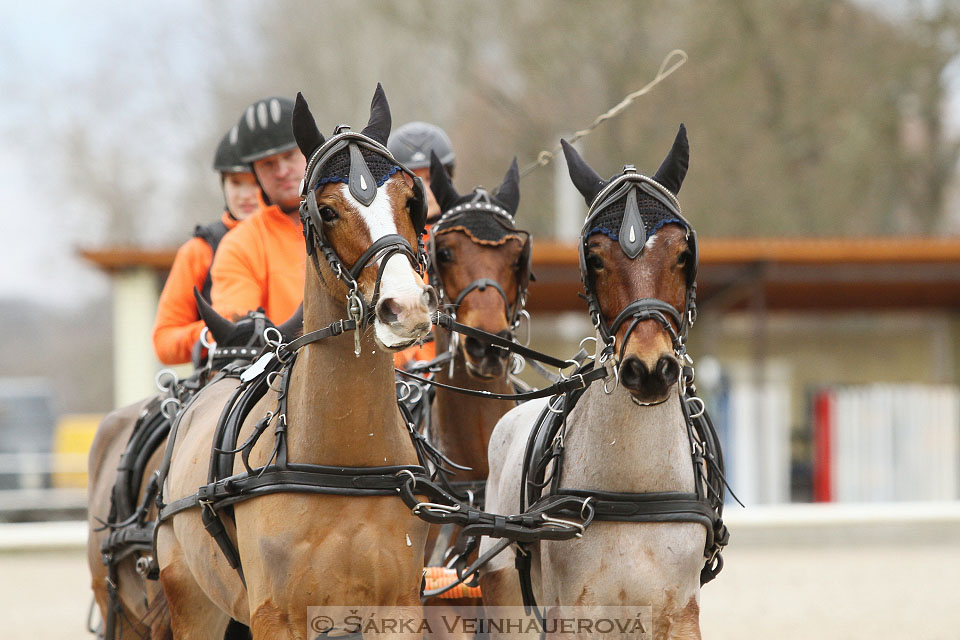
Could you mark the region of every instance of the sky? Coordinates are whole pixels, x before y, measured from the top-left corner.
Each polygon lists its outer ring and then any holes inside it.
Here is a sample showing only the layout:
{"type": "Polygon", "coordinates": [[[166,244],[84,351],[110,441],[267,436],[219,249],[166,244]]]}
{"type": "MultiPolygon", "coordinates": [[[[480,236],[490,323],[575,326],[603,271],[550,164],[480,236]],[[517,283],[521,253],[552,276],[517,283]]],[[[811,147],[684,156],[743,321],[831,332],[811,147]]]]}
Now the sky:
{"type": "MultiPolygon", "coordinates": [[[[74,307],[109,294],[109,278],[77,257],[77,249],[103,246],[110,236],[109,219],[96,204],[79,196],[73,187],[76,176],[99,176],[106,188],[122,188],[134,198],[129,202],[146,214],[135,235],[138,243],[150,246],[174,246],[188,235],[181,216],[170,216],[171,207],[180,206],[188,179],[208,167],[184,166],[198,135],[206,133],[216,97],[209,90],[216,57],[225,53],[210,48],[212,29],[223,21],[241,30],[252,3],[169,0],[161,5],[142,3],[44,1],[6,4],[0,34],[0,160],[0,239],[0,298],[24,298],[61,307],[74,307]],[[70,134],[80,128],[95,141],[130,146],[134,157],[151,157],[150,172],[133,163],[117,164],[104,155],[90,166],[80,166],[68,153],[70,134]]],[[[960,136],[960,59],[948,72],[953,133],[960,136]]],[[[219,201],[218,185],[211,171],[208,191],[202,194],[197,220],[215,217],[218,212],[209,210],[219,201]]],[[[888,7],[886,0],[864,0],[864,4],[888,7]]]]}

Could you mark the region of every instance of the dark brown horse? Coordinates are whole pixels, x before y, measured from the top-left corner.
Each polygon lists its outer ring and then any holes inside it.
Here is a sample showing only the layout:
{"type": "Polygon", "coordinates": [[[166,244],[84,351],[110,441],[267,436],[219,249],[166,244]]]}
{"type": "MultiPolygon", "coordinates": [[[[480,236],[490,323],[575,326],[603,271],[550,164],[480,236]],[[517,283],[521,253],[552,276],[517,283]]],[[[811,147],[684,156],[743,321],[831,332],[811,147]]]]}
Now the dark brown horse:
{"type": "MultiPolygon", "coordinates": [[[[511,339],[521,323],[530,273],[531,239],[529,233],[516,227],[515,218],[519,202],[519,176],[515,159],[494,195],[479,187],[464,195],[458,194],[440,161],[434,158],[431,168],[431,188],[444,214],[431,228],[430,254],[432,283],[439,289],[443,309],[463,324],[511,339]]],[[[513,405],[512,401],[480,398],[437,388],[429,434],[435,446],[450,459],[470,467],[470,471],[458,471],[455,481],[472,483],[470,490],[478,494],[488,474],[487,447],[495,424],[513,405]]],[[[509,394],[515,392],[510,377],[510,353],[473,337],[462,337],[438,326],[436,330],[437,352],[452,354],[452,360],[438,369],[437,378],[439,382],[463,388],[509,394]]]]}

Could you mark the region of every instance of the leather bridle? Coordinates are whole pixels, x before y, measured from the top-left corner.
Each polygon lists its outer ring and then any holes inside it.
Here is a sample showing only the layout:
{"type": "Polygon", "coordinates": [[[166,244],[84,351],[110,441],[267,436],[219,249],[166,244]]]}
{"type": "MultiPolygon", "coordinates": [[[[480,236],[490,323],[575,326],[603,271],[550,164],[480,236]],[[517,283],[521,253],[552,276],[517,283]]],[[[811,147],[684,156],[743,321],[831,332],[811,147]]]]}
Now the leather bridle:
{"type": "Polygon", "coordinates": [[[333,275],[347,286],[347,312],[358,328],[364,328],[372,321],[379,295],[383,272],[391,257],[398,253],[405,255],[416,272],[422,275],[426,257],[422,241],[422,235],[426,219],[426,200],[422,180],[394,158],[388,148],[366,135],[352,131],[344,124],[336,128],[333,136],[312,153],[306,165],[305,178],[301,184],[301,198],[300,215],[308,253],[319,275],[321,271],[319,261],[320,254],[326,260],[333,275]],[[389,234],[375,240],[351,266],[346,265],[326,238],[316,194],[324,167],[335,155],[347,148],[351,157],[348,184],[351,194],[364,205],[369,205],[377,195],[377,183],[365,161],[361,149],[383,157],[412,179],[414,195],[410,207],[411,220],[418,237],[416,250],[403,235],[389,234]],[[372,299],[368,302],[359,288],[358,279],[363,270],[379,260],[372,299]]]}
{"type": "MultiPolygon", "coordinates": [[[[489,287],[498,293],[503,300],[506,317],[511,339],[525,317],[530,320],[525,308],[530,279],[532,240],[528,232],[516,229],[513,217],[509,212],[492,201],[485,190],[478,188],[475,197],[470,201],[456,206],[443,213],[432,227],[428,242],[428,272],[430,283],[436,288],[443,311],[456,322],[458,309],[466,297],[474,291],[484,291],[489,287]],[[525,235],[520,261],[516,299],[511,302],[503,286],[498,282],[489,278],[479,278],[469,283],[453,297],[447,292],[437,269],[438,261],[436,243],[436,237],[446,232],[451,232],[450,227],[467,217],[476,215],[493,216],[497,223],[501,225],[509,235],[525,235]]],[[[459,344],[459,333],[453,331],[449,351],[454,352],[459,344]]]]}
{"type": "MultiPolygon", "coordinates": [[[[593,200],[582,228],[579,246],[579,264],[587,302],[592,322],[604,342],[604,350],[611,356],[616,350],[616,334],[625,323],[630,322],[619,350],[617,361],[622,361],[626,344],[631,334],[640,322],[651,319],[660,323],[669,335],[674,352],[682,362],[686,349],[685,345],[688,332],[696,320],[696,277],[698,262],[697,236],[689,222],[682,216],[676,196],[654,179],[638,173],[633,165],[625,165],[622,173],[610,181],[593,200]],[[655,199],[670,210],[679,224],[685,228],[689,251],[692,255],[687,275],[684,314],[666,301],[655,298],[643,298],[634,300],[625,306],[610,324],[606,322],[586,260],[588,241],[593,224],[604,209],[623,198],[632,199],[635,207],[637,190],[655,199]]],[[[625,254],[633,260],[642,253],[642,245],[633,255],[625,254]]],[[[643,225],[637,214],[634,224],[643,225]]],[[[629,208],[625,213],[625,218],[630,215],[629,208]]]]}

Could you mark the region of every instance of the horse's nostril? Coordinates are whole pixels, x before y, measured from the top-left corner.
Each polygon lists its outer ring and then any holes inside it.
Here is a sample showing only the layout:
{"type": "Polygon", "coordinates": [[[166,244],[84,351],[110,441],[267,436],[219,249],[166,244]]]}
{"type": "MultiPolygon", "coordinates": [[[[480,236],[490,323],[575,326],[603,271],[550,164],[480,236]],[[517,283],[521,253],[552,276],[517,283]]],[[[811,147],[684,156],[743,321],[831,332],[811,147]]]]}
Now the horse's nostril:
{"type": "Polygon", "coordinates": [[[377,309],[377,316],[380,321],[385,324],[392,324],[398,322],[402,309],[395,299],[391,298],[386,298],[379,303],[377,309]]]}
{"type": "Polygon", "coordinates": [[[480,341],[472,337],[467,337],[464,342],[465,349],[470,356],[477,360],[481,359],[486,355],[487,345],[480,341]]]}
{"type": "Polygon", "coordinates": [[[623,362],[620,369],[620,382],[627,388],[633,390],[639,390],[643,382],[644,378],[648,375],[646,366],[640,359],[634,356],[629,356],[623,362]]]}
{"type": "Polygon", "coordinates": [[[664,356],[659,359],[657,369],[659,375],[663,382],[667,386],[671,386],[678,380],[680,371],[679,364],[676,359],[672,357],[664,356]]]}

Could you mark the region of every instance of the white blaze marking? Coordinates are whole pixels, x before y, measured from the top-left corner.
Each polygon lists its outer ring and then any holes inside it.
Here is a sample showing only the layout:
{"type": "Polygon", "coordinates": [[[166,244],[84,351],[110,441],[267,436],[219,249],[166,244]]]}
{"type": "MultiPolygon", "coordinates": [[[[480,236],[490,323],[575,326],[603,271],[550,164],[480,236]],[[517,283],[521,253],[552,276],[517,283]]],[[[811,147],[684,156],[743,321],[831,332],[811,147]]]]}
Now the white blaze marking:
{"type": "Polygon", "coordinates": [[[646,242],[645,244],[645,248],[649,250],[650,249],[652,249],[655,243],[657,236],[655,233],[654,235],[650,236],[646,242]]]}
{"type": "MultiPolygon", "coordinates": [[[[411,266],[405,254],[397,253],[390,257],[383,271],[380,292],[381,299],[394,298],[401,307],[413,308],[422,303],[421,297],[424,290],[424,285],[411,266]]],[[[395,223],[386,184],[378,188],[377,195],[369,207],[363,205],[352,196],[347,185],[341,185],[341,196],[358,211],[370,234],[371,243],[385,236],[398,233],[395,223]]],[[[387,347],[409,342],[412,336],[401,336],[377,320],[374,325],[378,339],[387,347]]],[[[377,260],[378,267],[382,259],[377,260]]]]}

